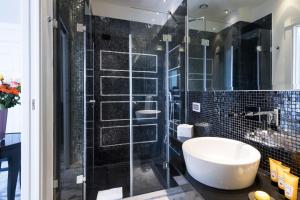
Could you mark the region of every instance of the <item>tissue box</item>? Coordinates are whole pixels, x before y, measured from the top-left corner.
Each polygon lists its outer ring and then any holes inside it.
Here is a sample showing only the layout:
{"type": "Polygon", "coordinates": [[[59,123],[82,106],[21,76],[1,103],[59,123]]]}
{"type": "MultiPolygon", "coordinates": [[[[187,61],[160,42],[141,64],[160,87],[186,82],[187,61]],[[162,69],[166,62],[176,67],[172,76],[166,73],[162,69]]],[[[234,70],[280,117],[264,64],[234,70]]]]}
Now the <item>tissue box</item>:
{"type": "Polygon", "coordinates": [[[193,135],[193,125],[185,124],[181,124],[177,126],[177,137],[187,137],[191,138],[193,135]]]}

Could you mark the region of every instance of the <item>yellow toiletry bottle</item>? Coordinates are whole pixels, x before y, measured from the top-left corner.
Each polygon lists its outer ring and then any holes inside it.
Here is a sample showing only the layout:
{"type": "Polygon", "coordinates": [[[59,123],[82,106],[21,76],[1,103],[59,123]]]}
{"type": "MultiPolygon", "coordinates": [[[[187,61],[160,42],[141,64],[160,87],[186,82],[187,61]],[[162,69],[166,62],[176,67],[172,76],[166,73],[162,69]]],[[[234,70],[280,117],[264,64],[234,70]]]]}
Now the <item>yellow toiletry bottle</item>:
{"type": "Polygon", "coordinates": [[[290,168],[282,165],[278,165],[277,167],[278,183],[279,192],[282,194],[284,194],[285,176],[285,172],[289,173],[290,172],[290,168]]]}
{"type": "Polygon", "coordinates": [[[285,190],[284,194],[287,199],[292,200],[297,200],[298,187],[299,177],[296,176],[286,172],[284,172],[284,179],[285,181],[284,192],[285,190]]]}
{"type": "Polygon", "coordinates": [[[281,165],[281,162],[271,158],[269,158],[270,169],[270,173],[272,184],[277,185],[278,179],[278,175],[277,171],[278,165],[281,165]]]}

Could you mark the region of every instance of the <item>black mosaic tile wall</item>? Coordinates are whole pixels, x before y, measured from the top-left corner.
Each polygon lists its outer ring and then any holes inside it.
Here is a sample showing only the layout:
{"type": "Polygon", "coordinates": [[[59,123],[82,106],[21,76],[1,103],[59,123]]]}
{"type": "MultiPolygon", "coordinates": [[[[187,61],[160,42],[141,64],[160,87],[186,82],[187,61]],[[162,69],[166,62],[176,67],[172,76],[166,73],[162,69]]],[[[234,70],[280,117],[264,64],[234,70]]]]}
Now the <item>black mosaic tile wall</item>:
{"type": "Polygon", "coordinates": [[[104,17],[94,16],[94,33],[95,55],[94,59],[95,63],[94,70],[94,93],[96,102],[94,109],[94,166],[98,166],[109,165],[129,161],[129,108],[129,34],[132,34],[133,70],[133,95],[134,99],[133,110],[133,131],[135,160],[152,158],[162,156],[163,146],[164,126],[163,122],[164,116],[164,109],[163,109],[165,93],[164,86],[164,51],[157,49],[157,45],[161,45],[163,49],[165,44],[161,41],[162,37],[162,26],[148,24],[104,17]],[[158,115],[138,121],[136,111],[145,109],[147,100],[149,109],[162,111],[158,115]]]}
{"type": "Polygon", "coordinates": [[[216,136],[234,139],[253,145],[261,152],[262,156],[260,167],[268,173],[269,169],[269,165],[268,158],[271,157],[281,161],[286,165],[290,167],[293,174],[300,176],[300,91],[243,91],[225,92],[219,91],[215,92],[189,92],[189,123],[194,124],[198,122],[206,122],[212,125],[211,136],[216,136]],[[246,133],[266,126],[265,122],[260,123],[260,122],[248,119],[241,115],[233,115],[235,114],[246,112],[246,107],[260,107],[262,111],[270,111],[276,108],[280,108],[280,125],[277,131],[284,135],[281,140],[285,141],[282,147],[271,147],[255,142],[249,140],[245,138],[246,133]],[[192,111],[192,102],[201,102],[201,112],[199,113],[192,111]]]}

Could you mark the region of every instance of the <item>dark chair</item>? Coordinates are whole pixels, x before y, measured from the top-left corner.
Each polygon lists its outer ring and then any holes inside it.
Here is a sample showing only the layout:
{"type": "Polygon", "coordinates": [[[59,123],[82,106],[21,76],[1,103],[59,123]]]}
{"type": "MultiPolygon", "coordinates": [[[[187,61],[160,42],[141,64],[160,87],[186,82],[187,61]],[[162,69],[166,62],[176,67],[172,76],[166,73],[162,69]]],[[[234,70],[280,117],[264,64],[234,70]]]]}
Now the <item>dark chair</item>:
{"type": "Polygon", "coordinates": [[[18,177],[20,173],[21,167],[21,150],[20,133],[12,133],[8,134],[7,132],[6,137],[6,139],[1,141],[0,144],[0,158],[1,166],[3,165],[3,161],[7,161],[8,163],[8,168],[4,168],[0,167],[0,172],[3,171],[8,171],[7,188],[7,200],[14,200],[15,198],[16,186],[18,181],[18,177]]]}

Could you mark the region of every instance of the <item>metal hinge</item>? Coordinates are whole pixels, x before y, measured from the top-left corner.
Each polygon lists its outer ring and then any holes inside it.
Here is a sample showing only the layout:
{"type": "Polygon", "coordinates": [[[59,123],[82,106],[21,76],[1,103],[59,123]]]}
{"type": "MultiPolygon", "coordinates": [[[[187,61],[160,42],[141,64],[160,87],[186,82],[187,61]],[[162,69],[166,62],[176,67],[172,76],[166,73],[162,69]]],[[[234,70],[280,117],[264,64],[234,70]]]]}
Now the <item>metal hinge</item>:
{"type": "Polygon", "coordinates": [[[79,175],[78,177],[77,175],[76,184],[81,184],[85,183],[86,179],[87,178],[82,175],[79,175]]]}
{"type": "Polygon", "coordinates": [[[164,169],[168,169],[169,167],[169,162],[163,162],[163,167],[164,169]]]}
{"type": "Polygon", "coordinates": [[[210,41],[206,39],[201,39],[201,44],[202,46],[206,46],[209,47],[210,45],[210,41]]]}
{"type": "Polygon", "coordinates": [[[53,186],[54,190],[56,188],[58,188],[58,180],[56,179],[54,180],[53,181],[53,186]]]}
{"type": "Polygon", "coordinates": [[[168,34],[163,34],[163,40],[164,42],[169,41],[167,42],[172,42],[172,35],[168,34]]]}
{"type": "Polygon", "coordinates": [[[257,52],[262,52],[262,46],[257,46],[256,48],[257,52]]]}
{"type": "Polygon", "coordinates": [[[82,25],[84,24],[77,23],[77,32],[85,32],[86,30],[86,26],[82,25]]]}
{"type": "Polygon", "coordinates": [[[58,28],[58,21],[56,19],[49,16],[48,17],[48,22],[51,23],[52,23],[53,28],[58,28]]]}
{"type": "Polygon", "coordinates": [[[190,37],[188,36],[184,36],[184,41],[188,43],[190,43],[190,37]]]}
{"type": "Polygon", "coordinates": [[[36,106],[35,99],[32,99],[32,104],[31,102],[32,106],[32,110],[35,110],[35,106],[36,108],[35,104],[36,106]]]}

